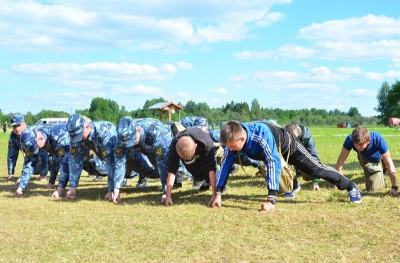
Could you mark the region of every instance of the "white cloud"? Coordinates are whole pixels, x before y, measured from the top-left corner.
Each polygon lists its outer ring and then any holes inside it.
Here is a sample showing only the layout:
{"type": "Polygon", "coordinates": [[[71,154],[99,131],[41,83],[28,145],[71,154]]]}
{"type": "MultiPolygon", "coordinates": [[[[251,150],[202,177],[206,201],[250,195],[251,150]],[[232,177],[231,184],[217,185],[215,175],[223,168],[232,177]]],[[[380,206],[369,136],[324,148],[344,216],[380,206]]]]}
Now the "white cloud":
{"type": "Polygon", "coordinates": [[[234,53],[235,57],[245,60],[254,59],[271,59],[278,60],[281,58],[302,59],[309,58],[316,58],[320,60],[336,60],[357,61],[391,59],[400,57],[400,19],[396,19],[385,16],[367,15],[359,18],[355,17],[341,20],[333,20],[320,23],[315,23],[299,30],[298,37],[310,41],[307,47],[291,44],[286,44],[274,50],[256,51],[248,50],[240,52],[234,53]]]}
{"type": "Polygon", "coordinates": [[[267,27],[271,25],[276,22],[277,22],[281,20],[285,17],[282,13],[274,12],[272,13],[268,13],[261,19],[255,23],[255,26],[260,27],[267,27]]]}
{"type": "Polygon", "coordinates": [[[355,17],[341,20],[332,20],[321,23],[314,23],[311,25],[303,28],[299,30],[298,37],[309,40],[324,42],[324,41],[331,42],[343,42],[366,41],[371,41],[379,39],[396,38],[400,38],[400,19],[389,18],[389,17],[383,15],[379,16],[370,14],[359,18],[355,17]]]}
{"type": "Polygon", "coordinates": [[[367,60],[392,59],[391,58],[400,56],[400,40],[378,40],[380,41],[362,42],[336,42],[328,41],[315,43],[316,48],[318,51],[318,55],[320,59],[331,60],[367,60]]]}
{"type": "Polygon", "coordinates": [[[212,93],[221,94],[227,94],[228,92],[228,90],[224,88],[220,88],[212,91],[214,92],[212,93]]]}
{"type": "Polygon", "coordinates": [[[378,81],[382,81],[384,78],[385,77],[384,74],[375,72],[366,72],[364,75],[366,78],[371,80],[378,81]]]}
{"type": "Polygon", "coordinates": [[[180,69],[187,70],[191,70],[193,69],[193,65],[189,63],[181,61],[177,63],[177,64],[180,69]]]}
{"type": "Polygon", "coordinates": [[[152,94],[157,94],[157,96],[162,97],[163,95],[163,90],[160,88],[147,86],[141,85],[137,85],[133,87],[126,87],[115,85],[111,91],[110,89],[110,94],[116,94],[120,95],[125,94],[149,94],[154,95],[152,94]]]}
{"type": "Polygon", "coordinates": [[[282,14],[276,12],[268,13],[271,6],[278,4],[288,4],[291,0],[248,1],[244,0],[198,1],[155,1],[143,3],[139,1],[61,1],[55,0],[44,3],[29,1],[22,1],[0,0],[0,35],[7,36],[0,41],[0,47],[7,50],[18,51],[26,51],[33,50],[46,52],[96,50],[117,46],[129,49],[139,49],[150,50],[154,49],[178,50],[174,48],[183,44],[203,44],[224,41],[238,41],[248,37],[254,28],[269,26],[283,18],[282,14]]]}
{"type": "Polygon", "coordinates": [[[236,57],[243,60],[258,59],[275,59],[279,57],[291,58],[296,59],[301,59],[313,57],[315,53],[312,49],[294,45],[292,44],[287,44],[282,46],[275,50],[255,51],[246,50],[246,51],[239,52],[232,54],[236,57]]]}
{"type": "Polygon", "coordinates": [[[283,57],[289,58],[300,59],[309,58],[314,56],[315,52],[313,49],[295,45],[293,44],[286,44],[286,45],[279,47],[276,52],[277,55],[283,57]]]}
{"type": "Polygon", "coordinates": [[[394,67],[396,67],[400,68],[400,57],[392,59],[392,63],[394,67]]]}
{"type": "Polygon", "coordinates": [[[161,81],[173,78],[179,69],[171,64],[163,64],[158,67],[146,64],[126,63],[97,62],[93,63],[82,64],[72,63],[38,63],[22,64],[11,67],[11,72],[18,74],[31,76],[37,78],[43,78],[52,83],[58,83],[69,86],[73,86],[75,85],[88,88],[90,87],[95,88],[101,87],[110,84],[146,80],[161,81]]]}
{"type": "Polygon", "coordinates": [[[301,62],[298,64],[302,67],[307,68],[311,67],[311,64],[308,62],[301,62]]]}
{"type": "Polygon", "coordinates": [[[373,91],[365,89],[355,89],[351,90],[346,90],[345,92],[350,95],[355,95],[361,97],[371,97],[375,98],[377,94],[376,91],[373,91]]]}
{"type": "Polygon", "coordinates": [[[331,74],[331,70],[330,72],[329,68],[325,67],[317,67],[310,70],[311,75],[312,74],[315,75],[329,75],[331,74]]]}
{"type": "Polygon", "coordinates": [[[364,75],[366,78],[371,80],[378,81],[386,81],[389,79],[393,80],[398,79],[400,79],[400,70],[394,71],[395,70],[390,70],[384,73],[370,72],[366,72],[364,75]]]}
{"type": "Polygon", "coordinates": [[[232,54],[236,57],[243,60],[258,59],[269,59],[273,58],[274,54],[275,54],[274,51],[253,51],[248,50],[240,52],[239,52],[232,54]]]}
{"type": "Polygon", "coordinates": [[[335,69],[335,73],[336,72],[339,74],[357,74],[355,75],[361,74],[363,73],[361,69],[358,67],[354,67],[350,68],[346,67],[339,67],[335,69]]]}
{"type": "Polygon", "coordinates": [[[338,88],[335,82],[345,82],[349,80],[357,70],[353,69],[354,72],[349,72],[345,74],[340,74],[332,72],[328,67],[315,67],[304,73],[300,73],[292,71],[256,71],[246,85],[253,85],[272,90],[278,90],[297,89],[301,88],[308,89],[327,89],[331,91],[338,91],[338,88]]]}

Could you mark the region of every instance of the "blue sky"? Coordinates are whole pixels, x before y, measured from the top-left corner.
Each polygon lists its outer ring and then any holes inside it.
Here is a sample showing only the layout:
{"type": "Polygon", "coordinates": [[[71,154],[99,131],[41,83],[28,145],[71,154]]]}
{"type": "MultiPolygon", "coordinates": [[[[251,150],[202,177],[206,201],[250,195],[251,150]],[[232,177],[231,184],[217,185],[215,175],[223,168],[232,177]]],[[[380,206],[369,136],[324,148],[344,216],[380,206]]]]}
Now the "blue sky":
{"type": "Polygon", "coordinates": [[[388,0],[337,0],[333,1],[313,0],[154,0],[144,1],[122,0],[80,0],[18,1],[0,0],[0,108],[4,114],[17,112],[38,114],[42,109],[69,112],[89,108],[93,98],[101,97],[113,100],[128,110],[140,109],[146,100],[162,97],[169,101],[185,103],[190,100],[207,103],[211,107],[220,107],[232,101],[251,103],[255,98],[264,108],[299,109],[338,109],[346,112],[352,107],[357,107],[362,116],[374,116],[377,103],[376,94],[384,81],[393,84],[400,77],[400,23],[399,12],[400,2],[388,0]]]}

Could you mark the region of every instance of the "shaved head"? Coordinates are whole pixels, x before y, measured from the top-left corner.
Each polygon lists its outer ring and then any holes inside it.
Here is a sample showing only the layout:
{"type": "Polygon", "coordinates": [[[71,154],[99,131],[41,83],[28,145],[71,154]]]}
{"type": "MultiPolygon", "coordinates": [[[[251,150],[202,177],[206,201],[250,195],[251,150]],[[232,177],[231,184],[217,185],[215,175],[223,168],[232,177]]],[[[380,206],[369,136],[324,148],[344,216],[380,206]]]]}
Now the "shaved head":
{"type": "Polygon", "coordinates": [[[193,139],[189,136],[184,136],[177,140],[176,148],[178,155],[183,159],[189,159],[194,155],[196,147],[196,144],[193,139]]]}

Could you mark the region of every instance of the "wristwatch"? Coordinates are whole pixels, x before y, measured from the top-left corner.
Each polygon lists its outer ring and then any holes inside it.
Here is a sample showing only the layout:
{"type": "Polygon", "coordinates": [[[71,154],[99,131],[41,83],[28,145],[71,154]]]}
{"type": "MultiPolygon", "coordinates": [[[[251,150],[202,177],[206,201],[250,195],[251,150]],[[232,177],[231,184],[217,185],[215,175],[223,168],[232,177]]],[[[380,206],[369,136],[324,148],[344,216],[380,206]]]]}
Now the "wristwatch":
{"type": "Polygon", "coordinates": [[[392,189],[396,190],[397,192],[398,190],[398,186],[392,186],[392,189]]]}
{"type": "Polygon", "coordinates": [[[269,202],[274,205],[278,204],[277,203],[277,199],[275,198],[271,198],[273,199],[267,199],[267,202],[269,202]]]}

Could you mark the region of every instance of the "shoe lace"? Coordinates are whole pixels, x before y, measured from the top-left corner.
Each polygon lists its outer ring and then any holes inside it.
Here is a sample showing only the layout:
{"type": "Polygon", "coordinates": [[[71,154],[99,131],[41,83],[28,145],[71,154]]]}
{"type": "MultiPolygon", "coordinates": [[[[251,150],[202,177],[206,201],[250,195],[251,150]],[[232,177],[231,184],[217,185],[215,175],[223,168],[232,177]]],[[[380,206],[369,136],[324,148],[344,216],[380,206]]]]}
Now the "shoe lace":
{"type": "Polygon", "coordinates": [[[361,196],[360,191],[358,189],[354,188],[350,191],[349,190],[349,195],[354,198],[360,198],[361,196]]]}

